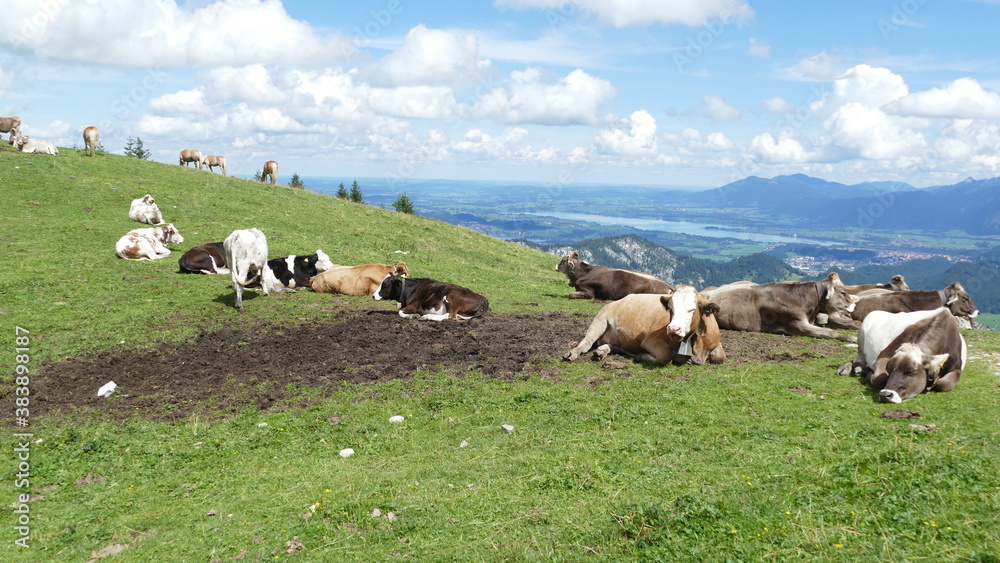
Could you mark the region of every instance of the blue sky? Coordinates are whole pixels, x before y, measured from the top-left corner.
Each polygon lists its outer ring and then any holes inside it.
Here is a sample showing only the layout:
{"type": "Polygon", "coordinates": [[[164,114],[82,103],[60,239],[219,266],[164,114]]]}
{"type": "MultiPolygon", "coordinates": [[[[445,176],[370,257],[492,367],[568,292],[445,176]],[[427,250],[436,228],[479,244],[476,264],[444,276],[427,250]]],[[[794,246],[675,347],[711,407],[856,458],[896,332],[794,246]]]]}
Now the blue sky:
{"type": "Polygon", "coordinates": [[[743,177],[803,173],[843,182],[902,180],[921,187],[1000,175],[1000,65],[995,25],[1000,19],[1000,2],[919,0],[820,2],[717,0],[556,0],[317,2],[305,0],[168,0],[36,1],[0,0],[8,31],[0,36],[0,114],[22,116],[26,134],[69,147],[83,145],[79,134],[86,125],[98,125],[106,150],[121,153],[128,136],[141,137],[156,161],[173,162],[184,147],[226,156],[233,175],[252,175],[267,160],[278,160],[283,174],[344,177],[421,178],[718,186],[743,177]]]}

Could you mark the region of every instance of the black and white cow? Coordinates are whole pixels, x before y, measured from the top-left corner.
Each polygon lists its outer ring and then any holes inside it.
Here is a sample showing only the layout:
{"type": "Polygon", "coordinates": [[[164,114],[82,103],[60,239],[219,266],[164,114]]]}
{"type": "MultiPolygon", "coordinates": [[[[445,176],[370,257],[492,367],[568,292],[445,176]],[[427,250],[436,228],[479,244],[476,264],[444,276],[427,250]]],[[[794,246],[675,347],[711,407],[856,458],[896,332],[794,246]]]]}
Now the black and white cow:
{"type": "MultiPolygon", "coordinates": [[[[276,258],[268,260],[268,265],[272,272],[275,282],[271,289],[277,291],[286,290],[298,290],[309,288],[311,278],[333,267],[328,255],[319,249],[312,255],[294,255],[276,258]]],[[[259,279],[246,287],[259,287],[259,279]]]]}
{"type": "Polygon", "coordinates": [[[870,385],[878,391],[881,402],[899,403],[927,391],[950,392],[957,384],[966,363],[967,346],[952,312],[946,306],[937,309],[895,313],[875,310],[866,316],[858,333],[858,352],[855,359],[840,366],[837,373],[841,375],[867,375],[870,385]]]}
{"type": "Polygon", "coordinates": [[[208,274],[226,274],[230,273],[226,260],[224,245],[222,241],[194,246],[184,253],[178,261],[181,273],[208,274]]]}
{"type": "Polygon", "coordinates": [[[488,301],[481,295],[461,286],[428,278],[409,278],[393,273],[384,279],[379,289],[372,297],[376,300],[395,300],[399,305],[399,316],[406,318],[414,318],[438,321],[449,319],[466,320],[484,315],[488,310],[488,301]]]}

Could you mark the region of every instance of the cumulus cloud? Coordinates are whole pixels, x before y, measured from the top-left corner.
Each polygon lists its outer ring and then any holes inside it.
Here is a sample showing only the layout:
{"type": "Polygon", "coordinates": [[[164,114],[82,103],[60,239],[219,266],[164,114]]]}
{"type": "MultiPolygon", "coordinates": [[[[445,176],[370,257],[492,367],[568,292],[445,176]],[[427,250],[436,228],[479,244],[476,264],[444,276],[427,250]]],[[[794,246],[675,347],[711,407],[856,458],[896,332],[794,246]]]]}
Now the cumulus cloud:
{"type": "Polygon", "coordinates": [[[783,73],[786,77],[793,80],[812,81],[826,81],[834,79],[837,75],[836,64],[835,60],[825,52],[822,52],[803,59],[791,67],[784,70],[783,73]]]}
{"type": "Polygon", "coordinates": [[[699,110],[715,121],[730,121],[738,119],[742,116],[742,112],[737,108],[728,104],[721,96],[715,95],[707,95],[703,97],[699,110]]]}
{"type": "Polygon", "coordinates": [[[147,110],[160,116],[197,116],[211,114],[212,110],[205,98],[204,93],[200,88],[169,93],[150,100],[147,110]]]}
{"type": "Polygon", "coordinates": [[[655,119],[645,110],[639,110],[632,113],[628,120],[621,120],[611,128],[601,130],[596,140],[597,145],[600,152],[611,154],[623,154],[632,155],[647,154],[655,151],[657,146],[656,139],[656,133],[657,127],[655,119]]]}
{"type": "Polygon", "coordinates": [[[600,107],[617,93],[611,82],[590,75],[578,68],[564,77],[556,77],[536,66],[522,71],[512,71],[508,86],[495,88],[481,97],[471,109],[471,117],[478,119],[492,119],[504,123],[519,124],[530,123],[554,125],[581,124],[597,125],[600,121],[600,107]]]}
{"type": "Polygon", "coordinates": [[[809,106],[815,114],[825,117],[830,115],[843,106],[850,103],[858,103],[871,108],[878,108],[909,94],[909,89],[902,77],[885,68],[874,67],[861,63],[836,78],[833,83],[833,90],[809,106]]]}
{"type": "Polygon", "coordinates": [[[55,0],[48,2],[4,2],[5,33],[0,34],[0,44],[31,53],[39,58],[126,67],[240,66],[255,63],[266,64],[300,62],[315,63],[350,60],[359,52],[351,42],[340,36],[320,36],[307,23],[290,18],[280,0],[224,0],[178,5],[177,0],[162,0],[152,3],[141,0],[103,0],[99,2],[83,2],[55,0]],[[266,30],[266,39],[247,30],[266,30]]]}
{"type": "Polygon", "coordinates": [[[934,88],[924,91],[902,96],[890,103],[886,107],[887,112],[897,115],[908,116],[960,119],[1000,119],[1000,94],[986,90],[973,78],[961,78],[954,81],[944,88],[934,88]]]}
{"type": "Polygon", "coordinates": [[[781,132],[776,140],[770,133],[760,134],[753,138],[746,151],[754,159],[770,163],[802,163],[814,161],[817,157],[815,153],[808,150],[788,132],[781,132]]]}
{"type": "Polygon", "coordinates": [[[773,113],[785,115],[794,113],[795,109],[793,105],[783,98],[779,97],[773,97],[762,101],[762,104],[766,110],[773,113]]]}
{"type": "Polygon", "coordinates": [[[474,32],[461,32],[431,29],[419,24],[407,33],[403,46],[361,71],[361,77],[370,84],[383,87],[402,86],[435,86],[464,87],[485,81],[493,67],[489,60],[480,58],[478,38],[474,32]]]}
{"type": "Polygon", "coordinates": [[[408,86],[395,88],[374,88],[370,90],[367,100],[370,108],[378,114],[406,118],[437,120],[451,120],[456,114],[456,103],[451,89],[442,87],[418,86],[408,86]]]}
{"type": "Polygon", "coordinates": [[[723,151],[733,149],[734,143],[721,132],[715,132],[705,135],[693,128],[686,128],[679,134],[668,133],[665,137],[667,141],[675,146],[685,154],[692,154],[696,152],[711,151],[723,151]]]}
{"type": "Polygon", "coordinates": [[[851,102],[837,109],[824,124],[833,141],[837,146],[851,151],[862,158],[878,160],[886,160],[918,153],[927,145],[922,133],[902,127],[896,123],[880,109],[866,106],[856,102],[851,102]]]}
{"type": "Polygon", "coordinates": [[[753,19],[755,12],[747,3],[741,0],[495,0],[495,5],[519,9],[535,9],[558,10],[561,14],[578,10],[584,14],[594,16],[604,24],[616,27],[644,26],[656,23],[663,24],[680,24],[692,26],[704,25],[712,20],[721,20],[725,22],[745,22],[753,19]]]}

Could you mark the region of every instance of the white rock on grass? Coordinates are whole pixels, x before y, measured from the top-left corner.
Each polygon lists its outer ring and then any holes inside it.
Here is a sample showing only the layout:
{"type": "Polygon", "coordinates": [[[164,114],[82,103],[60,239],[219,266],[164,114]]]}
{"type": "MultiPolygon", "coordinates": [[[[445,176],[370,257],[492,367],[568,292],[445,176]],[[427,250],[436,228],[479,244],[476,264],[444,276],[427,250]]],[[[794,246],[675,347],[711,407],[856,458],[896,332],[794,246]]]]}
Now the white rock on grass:
{"type": "Polygon", "coordinates": [[[345,458],[352,456],[356,452],[351,448],[347,448],[342,450],[339,452],[340,457],[345,458]]]}
{"type": "Polygon", "coordinates": [[[389,422],[394,423],[400,423],[404,421],[405,420],[403,416],[397,415],[389,418],[389,422]]]}
{"type": "Polygon", "coordinates": [[[513,425],[507,424],[505,424],[500,427],[505,433],[510,433],[514,432],[515,428],[513,425]]]}
{"type": "Polygon", "coordinates": [[[466,440],[462,440],[462,441],[459,445],[460,448],[464,448],[468,446],[468,442],[466,440]]]}
{"type": "Polygon", "coordinates": [[[382,515],[381,511],[377,508],[375,508],[371,513],[371,517],[376,518],[378,518],[382,516],[382,515]]]}
{"type": "Polygon", "coordinates": [[[117,384],[113,381],[109,381],[98,390],[98,396],[104,398],[108,398],[114,393],[117,388],[117,384]]]}

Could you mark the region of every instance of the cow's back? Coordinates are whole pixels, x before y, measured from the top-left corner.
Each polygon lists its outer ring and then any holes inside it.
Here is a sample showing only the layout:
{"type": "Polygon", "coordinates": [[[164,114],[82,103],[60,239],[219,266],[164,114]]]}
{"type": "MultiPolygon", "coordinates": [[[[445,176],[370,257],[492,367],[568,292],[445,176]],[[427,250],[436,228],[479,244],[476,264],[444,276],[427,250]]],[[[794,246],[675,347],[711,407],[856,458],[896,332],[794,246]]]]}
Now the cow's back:
{"type": "Polygon", "coordinates": [[[938,291],[915,290],[917,291],[892,291],[876,293],[866,293],[860,296],[855,308],[851,313],[852,318],[861,321],[865,320],[869,314],[875,311],[882,311],[892,313],[899,313],[932,310],[942,306],[943,302],[938,291]]]}
{"type": "Polygon", "coordinates": [[[388,274],[389,275],[394,267],[375,264],[359,266],[336,266],[318,274],[310,280],[310,284],[314,291],[325,293],[336,293],[357,296],[371,296],[388,274]]]}

